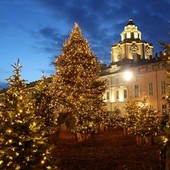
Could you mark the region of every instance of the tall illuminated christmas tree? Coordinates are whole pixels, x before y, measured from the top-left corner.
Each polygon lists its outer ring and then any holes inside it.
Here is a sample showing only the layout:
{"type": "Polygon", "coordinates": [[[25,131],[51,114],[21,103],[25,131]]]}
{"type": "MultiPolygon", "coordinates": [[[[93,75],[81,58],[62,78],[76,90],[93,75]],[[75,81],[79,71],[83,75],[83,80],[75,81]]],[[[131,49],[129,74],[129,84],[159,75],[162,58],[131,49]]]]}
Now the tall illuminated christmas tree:
{"type": "Polygon", "coordinates": [[[51,91],[53,95],[53,103],[55,107],[56,114],[61,122],[65,122],[68,127],[76,134],[89,134],[93,133],[96,129],[100,121],[102,121],[105,110],[104,103],[102,99],[103,94],[106,88],[105,82],[100,80],[99,79],[100,71],[99,64],[96,57],[90,49],[88,41],[84,38],[78,25],[76,23],[70,35],[70,36],[65,42],[62,49],[62,54],[56,57],[54,64],[56,68],[56,75],[53,76],[52,82],[51,91]]]}
{"type": "Polygon", "coordinates": [[[35,106],[33,101],[31,100],[30,95],[26,88],[24,79],[22,81],[20,75],[21,67],[19,61],[13,66],[14,70],[14,74],[8,79],[9,87],[4,94],[3,99],[0,106],[0,121],[1,125],[0,132],[0,169],[6,170],[10,170],[14,169],[17,170],[52,169],[56,169],[50,165],[51,161],[50,148],[47,137],[45,137],[46,133],[43,119],[35,114],[35,106]]]}

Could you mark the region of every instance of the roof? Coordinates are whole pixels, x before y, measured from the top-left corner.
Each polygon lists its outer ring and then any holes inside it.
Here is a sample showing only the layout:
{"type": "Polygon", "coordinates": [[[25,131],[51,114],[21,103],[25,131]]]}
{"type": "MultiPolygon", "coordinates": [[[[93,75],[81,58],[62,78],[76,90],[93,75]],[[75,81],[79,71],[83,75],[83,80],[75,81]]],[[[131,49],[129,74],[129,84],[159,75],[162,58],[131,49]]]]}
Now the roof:
{"type": "Polygon", "coordinates": [[[136,25],[132,22],[134,21],[130,18],[126,26],[131,25],[136,25]]]}

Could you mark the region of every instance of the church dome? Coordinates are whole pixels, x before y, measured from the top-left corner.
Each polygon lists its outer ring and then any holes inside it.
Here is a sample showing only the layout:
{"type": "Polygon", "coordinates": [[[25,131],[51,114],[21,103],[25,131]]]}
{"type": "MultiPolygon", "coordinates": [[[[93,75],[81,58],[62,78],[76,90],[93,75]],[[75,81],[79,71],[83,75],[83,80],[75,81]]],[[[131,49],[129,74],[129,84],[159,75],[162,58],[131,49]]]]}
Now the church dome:
{"type": "Polygon", "coordinates": [[[123,32],[119,35],[121,35],[121,41],[131,40],[135,40],[137,39],[141,40],[141,33],[138,29],[136,25],[134,23],[132,19],[130,18],[127,24],[124,28],[123,32]]]}

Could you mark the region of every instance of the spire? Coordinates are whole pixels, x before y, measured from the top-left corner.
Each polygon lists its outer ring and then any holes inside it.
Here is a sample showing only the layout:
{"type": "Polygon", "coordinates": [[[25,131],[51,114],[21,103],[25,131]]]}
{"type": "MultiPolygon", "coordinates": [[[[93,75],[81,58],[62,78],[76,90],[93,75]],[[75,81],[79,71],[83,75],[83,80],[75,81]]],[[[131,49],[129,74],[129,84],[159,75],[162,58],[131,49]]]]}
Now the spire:
{"type": "Polygon", "coordinates": [[[130,18],[126,26],[129,25],[135,25],[133,22],[132,18],[130,18]]]}

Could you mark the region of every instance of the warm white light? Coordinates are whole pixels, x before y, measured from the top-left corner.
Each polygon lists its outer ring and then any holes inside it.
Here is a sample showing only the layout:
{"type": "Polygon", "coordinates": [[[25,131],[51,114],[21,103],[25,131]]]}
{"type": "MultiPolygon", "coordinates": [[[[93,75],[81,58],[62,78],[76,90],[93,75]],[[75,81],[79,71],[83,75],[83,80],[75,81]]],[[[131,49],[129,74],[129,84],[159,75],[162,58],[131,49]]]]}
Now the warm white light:
{"type": "Polygon", "coordinates": [[[121,89],[119,92],[119,102],[123,102],[124,100],[124,90],[121,89]]]}
{"type": "Polygon", "coordinates": [[[115,97],[113,93],[111,95],[111,102],[115,102],[115,97]]]}
{"type": "Polygon", "coordinates": [[[133,76],[132,72],[131,71],[128,71],[124,72],[124,79],[127,81],[131,80],[133,76]]]}

